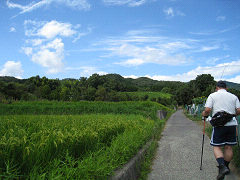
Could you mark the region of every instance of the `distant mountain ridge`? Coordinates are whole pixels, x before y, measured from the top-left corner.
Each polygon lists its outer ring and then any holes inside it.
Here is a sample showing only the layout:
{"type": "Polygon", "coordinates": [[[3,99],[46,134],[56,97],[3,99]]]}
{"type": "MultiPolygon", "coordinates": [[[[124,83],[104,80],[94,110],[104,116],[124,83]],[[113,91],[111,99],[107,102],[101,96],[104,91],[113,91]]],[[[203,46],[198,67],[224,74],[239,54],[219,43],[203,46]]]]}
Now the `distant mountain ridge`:
{"type": "Polygon", "coordinates": [[[227,81],[223,81],[226,83],[228,89],[229,88],[230,90],[230,88],[240,90],[240,84],[227,81]]]}

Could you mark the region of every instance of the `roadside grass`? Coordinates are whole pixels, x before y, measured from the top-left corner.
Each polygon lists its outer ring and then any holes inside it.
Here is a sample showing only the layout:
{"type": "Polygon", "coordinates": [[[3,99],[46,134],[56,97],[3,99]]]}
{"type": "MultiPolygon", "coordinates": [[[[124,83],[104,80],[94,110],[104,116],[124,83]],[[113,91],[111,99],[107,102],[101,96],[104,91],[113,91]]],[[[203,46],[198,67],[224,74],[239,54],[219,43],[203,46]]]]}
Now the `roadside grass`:
{"type": "Polygon", "coordinates": [[[153,163],[154,156],[158,147],[158,143],[157,140],[154,140],[149,147],[146,153],[144,161],[141,164],[141,173],[139,178],[137,179],[142,180],[146,180],[148,176],[148,175],[151,171],[152,161],[153,163]]]}

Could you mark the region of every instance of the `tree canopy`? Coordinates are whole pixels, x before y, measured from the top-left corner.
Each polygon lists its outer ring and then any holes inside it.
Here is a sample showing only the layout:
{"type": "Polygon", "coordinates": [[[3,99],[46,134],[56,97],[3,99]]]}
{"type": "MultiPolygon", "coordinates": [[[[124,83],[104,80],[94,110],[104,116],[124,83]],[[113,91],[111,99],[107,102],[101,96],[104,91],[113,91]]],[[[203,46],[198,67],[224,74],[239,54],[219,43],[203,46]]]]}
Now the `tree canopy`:
{"type": "MultiPolygon", "coordinates": [[[[84,100],[93,101],[111,101],[134,100],[145,100],[149,98],[147,97],[131,97],[126,94],[122,94],[119,92],[159,92],[172,94],[172,102],[177,102],[177,104],[190,104],[193,98],[205,96],[206,98],[210,93],[214,92],[216,83],[213,77],[209,74],[198,75],[195,79],[185,83],[177,81],[158,81],[143,77],[137,79],[125,78],[118,74],[110,74],[104,75],[94,74],[88,78],[84,77],[77,79],[66,78],[61,80],[57,79],[49,79],[45,77],[36,76],[25,79],[16,79],[18,78],[4,76],[0,78],[0,102],[7,102],[13,100],[40,100],[47,99],[45,100],[78,101],[84,100]]],[[[240,87],[239,84],[227,82],[230,88],[229,91],[240,97],[240,89],[231,87],[240,87]]],[[[170,104],[169,100],[161,98],[152,98],[152,100],[161,103],[170,104]]]]}

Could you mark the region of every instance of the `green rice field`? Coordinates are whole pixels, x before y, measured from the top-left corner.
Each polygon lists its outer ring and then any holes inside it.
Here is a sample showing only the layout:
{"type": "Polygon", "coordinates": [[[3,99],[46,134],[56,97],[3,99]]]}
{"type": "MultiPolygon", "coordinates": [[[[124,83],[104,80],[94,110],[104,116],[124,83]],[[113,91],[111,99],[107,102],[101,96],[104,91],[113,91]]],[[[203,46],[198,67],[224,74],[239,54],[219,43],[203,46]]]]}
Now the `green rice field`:
{"type": "Polygon", "coordinates": [[[64,103],[66,102],[18,102],[11,104],[0,104],[0,119],[0,179],[101,179],[105,179],[111,176],[116,169],[119,168],[130,160],[147,141],[153,137],[155,133],[161,131],[165,121],[156,118],[156,110],[166,108],[169,112],[172,111],[157,103],[149,102],[126,102],[122,103],[88,102],[64,103]]]}

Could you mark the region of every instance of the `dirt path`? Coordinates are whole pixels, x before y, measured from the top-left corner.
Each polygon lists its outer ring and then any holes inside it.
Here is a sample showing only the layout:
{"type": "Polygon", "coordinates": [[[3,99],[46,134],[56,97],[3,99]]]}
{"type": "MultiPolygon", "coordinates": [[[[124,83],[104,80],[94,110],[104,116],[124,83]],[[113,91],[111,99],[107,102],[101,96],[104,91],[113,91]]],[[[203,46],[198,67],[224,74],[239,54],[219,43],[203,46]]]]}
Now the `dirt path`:
{"type": "MultiPolygon", "coordinates": [[[[161,140],[159,142],[159,146],[155,158],[153,162],[152,171],[148,176],[149,180],[215,180],[218,173],[217,163],[214,157],[212,148],[209,143],[210,142],[209,138],[205,135],[204,151],[203,160],[203,166],[201,171],[200,168],[200,164],[202,141],[202,128],[192,121],[186,118],[181,110],[173,114],[168,121],[166,125],[165,129],[162,134],[161,140]]],[[[235,174],[231,172],[231,174],[225,176],[225,180],[238,180],[238,178],[235,174]]]]}

